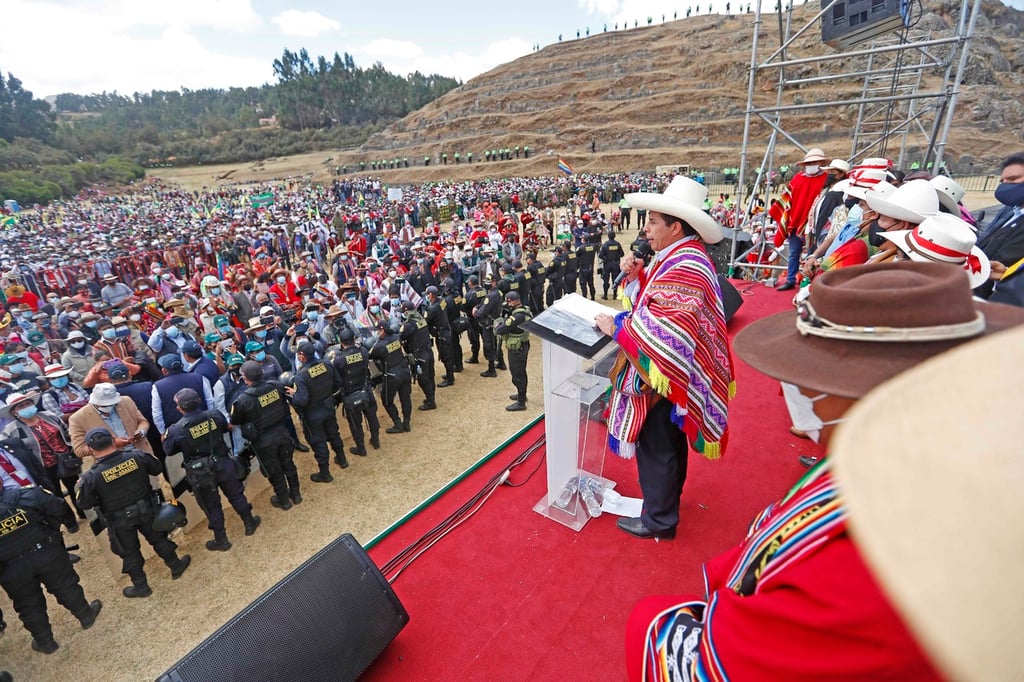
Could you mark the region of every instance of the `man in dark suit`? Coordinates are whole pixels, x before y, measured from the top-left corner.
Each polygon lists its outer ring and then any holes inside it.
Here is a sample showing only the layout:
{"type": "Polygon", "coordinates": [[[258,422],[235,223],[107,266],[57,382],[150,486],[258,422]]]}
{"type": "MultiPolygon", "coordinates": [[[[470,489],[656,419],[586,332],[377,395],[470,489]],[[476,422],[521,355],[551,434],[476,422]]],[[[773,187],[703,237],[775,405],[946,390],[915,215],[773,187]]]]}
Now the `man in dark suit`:
{"type": "MultiPolygon", "coordinates": [[[[977,244],[993,263],[993,273],[1001,273],[1024,257],[1024,151],[1008,156],[1002,164],[1000,185],[995,189],[995,198],[1005,206],[989,224],[988,228],[980,235],[977,244]]],[[[974,291],[977,295],[987,298],[991,295],[994,281],[989,281],[974,291]]]]}

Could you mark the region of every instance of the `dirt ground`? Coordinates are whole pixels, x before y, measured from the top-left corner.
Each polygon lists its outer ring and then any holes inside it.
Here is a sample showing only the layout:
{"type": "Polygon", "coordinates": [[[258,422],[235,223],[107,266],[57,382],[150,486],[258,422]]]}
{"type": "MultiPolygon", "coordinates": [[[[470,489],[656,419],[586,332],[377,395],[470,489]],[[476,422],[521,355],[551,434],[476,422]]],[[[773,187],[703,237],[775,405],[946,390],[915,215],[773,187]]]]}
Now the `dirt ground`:
{"type": "MultiPolygon", "coordinates": [[[[438,410],[423,412],[414,409],[424,399],[418,386],[413,387],[412,433],[395,435],[381,434],[381,447],[364,458],[349,455],[350,467],[343,472],[333,465],[334,483],[314,484],[307,479],[316,469],[311,452],[294,454],[303,484],[303,503],[286,512],[270,507],[268,488],[251,500],[264,521],[254,536],[245,538],[239,518],[226,507],[227,531],[234,548],[224,553],[206,551],[204,544],[211,536],[203,519],[191,518],[178,552],[192,554],[192,565],[180,579],[172,582],[167,568],[156,558],[146,561],[153,595],[146,599],[127,599],[119,594],[127,579],[114,580],[87,528],[66,540],[80,543],[83,560],[76,566],[88,599],[101,599],[105,605],[93,629],[83,631],[74,617],[49,597],[49,614],[60,649],[49,657],[30,650],[30,638],[4,594],[0,600],[9,628],[0,643],[0,670],[10,670],[16,680],[152,680],[270,587],[339,535],[350,531],[364,545],[543,412],[542,345],[535,338],[529,358],[528,410],[507,413],[508,395],[515,391],[507,371],[492,379],[478,376],[487,366],[466,364],[453,387],[437,389],[438,410]]],[[[339,419],[346,448],[352,443],[344,418],[339,419]]],[[[635,231],[622,235],[626,245],[635,237],[635,231]]],[[[391,425],[381,407],[382,428],[391,425]]],[[[463,348],[468,358],[468,341],[463,338],[463,348]]]]}

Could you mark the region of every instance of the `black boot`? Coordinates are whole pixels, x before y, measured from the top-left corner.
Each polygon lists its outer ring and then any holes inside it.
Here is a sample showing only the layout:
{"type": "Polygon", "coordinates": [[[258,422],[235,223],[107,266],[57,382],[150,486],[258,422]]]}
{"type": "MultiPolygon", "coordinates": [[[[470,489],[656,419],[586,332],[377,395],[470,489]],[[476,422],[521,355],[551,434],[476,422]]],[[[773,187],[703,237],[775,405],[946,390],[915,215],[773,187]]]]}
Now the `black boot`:
{"type": "Polygon", "coordinates": [[[298,441],[294,441],[294,449],[299,452],[306,453],[310,452],[310,448],[306,445],[298,441]]]}
{"type": "Polygon", "coordinates": [[[495,366],[497,370],[503,371],[507,371],[507,367],[503,360],[499,362],[497,362],[495,366]]]}
{"type": "MultiPolygon", "coordinates": [[[[310,480],[319,483],[331,483],[334,479],[329,470],[329,464],[319,464],[319,472],[310,475],[310,480]]],[[[342,468],[346,468],[348,465],[346,460],[342,468]]]]}
{"type": "Polygon", "coordinates": [[[405,429],[401,422],[395,422],[393,426],[386,429],[384,433],[392,434],[396,434],[405,432],[405,429]]]}
{"type": "Polygon", "coordinates": [[[181,576],[189,566],[191,562],[191,555],[184,555],[177,559],[169,565],[171,572],[172,579],[176,580],[181,577],[181,576]]]}
{"type": "Polygon", "coordinates": [[[230,550],[232,546],[227,537],[226,532],[227,531],[222,530],[218,531],[214,531],[214,539],[206,542],[206,548],[210,551],[226,551],[230,550]]]}
{"type": "Polygon", "coordinates": [[[102,602],[99,600],[93,600],[88,606],[84,613],[75,614],[80,621],[83,630],[91,628],[102,608],[102,602]]]}
{"type": "Polygon", "coordinates": [[[296,471],[295,473],[285,476],[288,484],[289,492],[288,496],[293,504],[299,504],[303,501],[300,491],[299,477],[296,471]]]}
{"type": "Polygon", "coordinates": [[[404,432],[411,432],[411,428],[409,420],[405,420],[407,421],[404,421],[402,426],[404,432]]]}
{"type": "Polygon", "coordinates": [[[441,388],[453,386],[455,382],[453,377],[444,377],[441,382],[437,383],[437,387],[441,388]]]}
{"type": "Polygon", "coordinates": [[[480,374],[481,377],[485,377],[492,378],[497,376],[497,374],[494,367],[492,366],[485,371],[480,374]]]}
{"type": "Polygon", "coordinates": [[[144,598],[148,597],[153,593],[147,582],[144,578],[141,582],[134,582],[133,585],[123,588],[122,595],[128,598],[144,598]]]}
{"type": "Polygon", "coordinates": [[[517,401],[505,407],[506,411],[515,412],[519,411],[523,411],[527,409],[525,404],[517,400],[517,401]]]}
{"type": "Polygon", "coordinates": [[[465,364],[479,364],[478,356],[477,355],[473,355],[468,359],[464,360],[465,364]]]}
{"type": "Polygon", "coordinates": [[[438,408],[434,400],[425,400],[418,408],[419,410],[424,411],[434,410],[438,408]]]}
{"type": "Polygon", "coordinates": [[[33,650],[41,653],[48,654],[54,653],[59,647],[58,643],[56,642],[51,633],[51,635],[38,638],[33,637],[31,644],[33,650]]]}
{"type": "Polygon", "coordinates": [[[244,531],[246,536],[251,536],[255,533],[261,522],[261,517],[252,515],[251,508],[245,517],[243,515],[244,531]]]}
{"type": "Polygon", "coordinates": [[[360,443],[360,444],[349,448],[349,453],[359,456],[367,457],[367,453],[364,445],[360,443]]]}
{"type": "MultiPolygon", "coordinates": [[[[348,468],[349,464],[344,454],[339,454],[335,453],[334,461],[340,468],[344,469],[348,468]]],[[[350,451],[354,451],[357,448],[350,448],[350,451]]]]}
{"type": "Polygon", "coordinates": [[[380,448],[379,434],[371,436],[370,440],[370,444],[375,450],[380,448]]]}
{"type": "Polygon", "coordinates": [[[286,497],[282,498],[276,495],[275,495],[270,498],[270,502],[273,507],[281,509],[286,511],[292,509],[292,503],[290,499],[286,497]]]}

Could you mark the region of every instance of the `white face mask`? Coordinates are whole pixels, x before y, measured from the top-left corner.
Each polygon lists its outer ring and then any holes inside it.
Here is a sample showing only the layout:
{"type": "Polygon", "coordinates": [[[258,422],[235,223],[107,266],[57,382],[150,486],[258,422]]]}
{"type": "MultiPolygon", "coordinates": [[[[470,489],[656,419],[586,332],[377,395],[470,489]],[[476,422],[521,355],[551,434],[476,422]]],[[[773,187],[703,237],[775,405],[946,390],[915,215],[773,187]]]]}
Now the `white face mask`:
{"type": "Polygon", "coordinates": [[[830,394],[822,393],[812,398],[804,395],[796,385],[783,382],[781,384],[784,397],[793,427],[804,432],[814,442],[819,442],[821,428],[825,426],[841,423],[843,419],[838,419],[827,422],[823,422],[815,413],[813,403],[829,395],[830,394]]]}
{"type": "Polygon", "coordinates": [[[816,165],[804,165],[804,172],[806,175],[813,176],[818,174],[820,170],[820,166],[816,165]]]}

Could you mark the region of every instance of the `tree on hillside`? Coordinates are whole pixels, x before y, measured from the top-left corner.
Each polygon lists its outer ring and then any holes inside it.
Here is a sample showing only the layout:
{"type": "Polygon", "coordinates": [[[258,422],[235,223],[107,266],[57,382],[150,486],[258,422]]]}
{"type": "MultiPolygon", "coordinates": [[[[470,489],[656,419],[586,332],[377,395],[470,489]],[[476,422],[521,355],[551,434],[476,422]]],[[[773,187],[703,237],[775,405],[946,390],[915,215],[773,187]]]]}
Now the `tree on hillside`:
{"type": "Polygon", "coordinates": [[[10,142],[16,137],[33,138],[48,142],[52,140],[56,129],[55,115],[45,101],[34,99],[31,91],[25,90],[22,86],[22,82],[9,72],[5,80],[0,72],[0,138],[10,142]]]}

